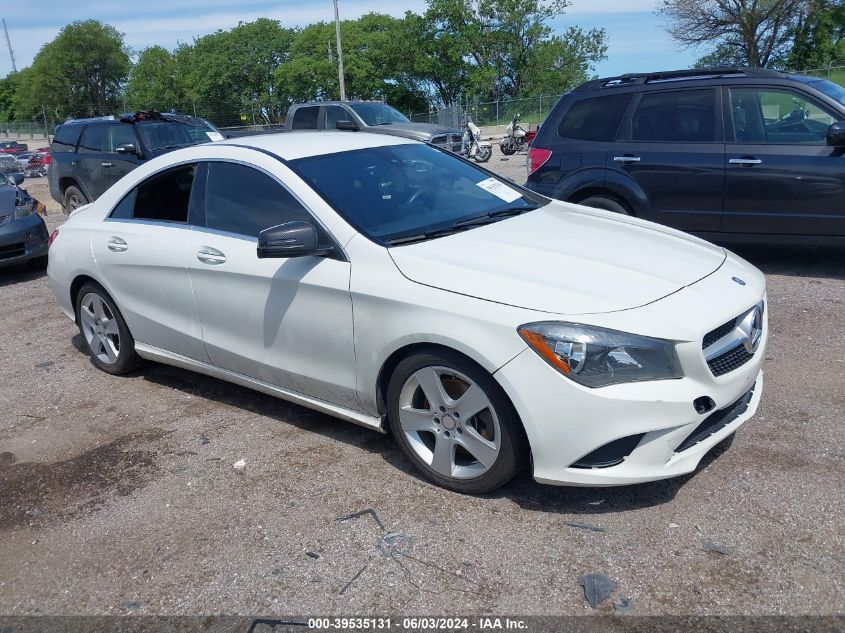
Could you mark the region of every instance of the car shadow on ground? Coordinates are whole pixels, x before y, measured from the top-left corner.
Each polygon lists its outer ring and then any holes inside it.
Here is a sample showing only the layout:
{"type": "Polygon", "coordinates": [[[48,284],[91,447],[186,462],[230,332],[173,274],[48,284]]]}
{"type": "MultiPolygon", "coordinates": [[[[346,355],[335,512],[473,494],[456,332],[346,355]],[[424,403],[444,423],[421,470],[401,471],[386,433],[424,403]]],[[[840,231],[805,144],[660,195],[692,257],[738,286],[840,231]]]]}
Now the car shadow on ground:
{"type": "Polygon", "coordinates": [[[36,280],[42,277],[46,276],[46,268],[34,268],[27,264],[21,264],[19,265],[6,268],[0,268],[0,288],[30,281],[36,280]]]}
{"type": "MultiPolygon", "coordinates": [[[[404,456],[389,434],[382,434],[256,391],[197,373],[152,362],[146,362],[131,376],[139,376],[151,383],[256,414],[363,449],[380,457],[403,474],[421,481],[425,481],[404,456]]],[[[603,488],[590,488],[542,485],[534,481],[529,469],[525,469],[511,482],[501,489],[482,497],[492,500],[506,498],[527,510],[550,513],[582,515],[595,515],[651,507],[672,501],[679,489],[727,450],[734,439],[732,434],[709,452],[694,473],[667,480],[637,485],[603,488]]],[[[84,353],[85,347],[81,335],[77,334],[73,339],[74,346],[84,353]]],[[[443,490],[443,494],[455,494],[443,490]]]]}
{"type": "Polygon", "coordinates": [[[845,280],[845,248],[829,247],[751,245],[736,245],[726,247],[754,265],[767,274],[803,277],[809,277],[839,279],[845,280]]]}

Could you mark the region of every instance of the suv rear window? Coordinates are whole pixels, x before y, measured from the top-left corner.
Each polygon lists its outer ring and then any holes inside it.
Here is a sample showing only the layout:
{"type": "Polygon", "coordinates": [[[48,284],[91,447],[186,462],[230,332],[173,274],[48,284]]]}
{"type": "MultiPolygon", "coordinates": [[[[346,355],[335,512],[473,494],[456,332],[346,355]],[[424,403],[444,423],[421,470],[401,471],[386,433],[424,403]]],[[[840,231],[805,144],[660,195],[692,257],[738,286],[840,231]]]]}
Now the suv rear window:
{"type": "Polygon", "coordinates": [[[647,93],[643,95],[632,120],[632,140],[650,142],[715,142],[715,91],[710,89],[691,90],[647,93]]]}
{"type": "Polygon", "coordinates": [[[69,152],[73,152],[77,143],[82,126],[68,125],[61,125],[56,130],[52,145],[52,151],[56,153],[69,152]]]}
{"type": "Polygon", "coordinates": [[[620,93],[616,94],[582,99],[572,104],[564,115],[558,127],[558,135],[563,138],[586,141],[609,142],[614,140],[632,98],[632,93],[620,93]]]}

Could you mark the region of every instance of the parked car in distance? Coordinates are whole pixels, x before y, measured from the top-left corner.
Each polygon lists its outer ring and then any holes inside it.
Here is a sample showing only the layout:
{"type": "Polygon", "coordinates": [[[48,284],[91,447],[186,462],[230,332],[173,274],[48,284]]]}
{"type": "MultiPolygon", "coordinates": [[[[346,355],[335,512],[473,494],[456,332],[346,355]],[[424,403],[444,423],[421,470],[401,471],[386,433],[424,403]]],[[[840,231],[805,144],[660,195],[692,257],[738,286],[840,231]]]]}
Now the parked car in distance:
{"type": "Polygon", "coordinates": [[[659,222],[709,239],[726,242],[845,244],[845,88],[824,79],[752,68],[718,68],[620,76],[590,81],[561,98],[548,116],[529,151],[528,188],[548,196],[659,222]]]}
{"type": "Polygon", "coordinates": [[[95,200],[123,176],[150,159],[178,148],[222,139],[220,132],[205,119],[186,115],[152,112],[137,112],[123,115],[118,118],[112,116],[88,119],[69,120],[57,127],[51,147],[51,165],[48,175],[51,197],[61,204],[66,213],[95,200]]]}
{"type": "Polygon", "coordinates": [[[460,152],[463,134],[460,130],[436,124],[411,122],[408,118],[390,105],[375,101],[329,101],[293,104],[288,111],[283,131],[322,130],[331,130],[364,131],[379,134],[386,134],[431,143],[454,152],[460,152]]]}
{"type": "Polygon", "coordinates": [[[14,155],[15,159],[22,165],[24,165],[33,157],[33,152],[27,151],[14,155]]]}
{"type": "Polygon", "coordinates": [[[497,488],[530,463],[538,482],[578,485],[620,485],[671,477],[692,471],[708,451],[753,416],[760,399],[768,333],[764,275],[742,259],[695,237],[641,220],[547,199],[441,149],[392,135],[318,133],[257,136],[182,149],[145,163],[60,227],[49,252],[50,284],[64,313],[78,324],[94,364],[109,374],[127,373],[142,357],[218,377],[378,430],[390,430],[407,458],[431,481],[459,492],[480,493],[497,488]]]}
{"type": "Polygon", "coordinates": [[[6,175],[10,175],[23,172],[23,166],[18,162],[14,156],[6,154],[0,154],[0,174],[6,175]]]}
{"type": "Polygon", "coordinates": [[[25,178],[20,174],[14,174],[10,176],[0,175],[0,269],[25,263],[35,267],[45,267],[47,263],[48,233],[45,222],[40,214],[44,206],[19,187],[25,178]]]}
{"type": "Polygon", "coordinates": [[[47,170],[46,155],[37,152],[32,154],[28,161],[23,166],[23,172],[26,177],[43,177],[47,175],[47,170]]]}
{"type": "Polygon", "coordinates": [[[7,154],[17,154],[28,151],[28,144],[22,143],[15,141],[2,141],[0,144],[0,153],[7,154]]]}
{"type": "Polygon", "coordinates": [[[45,165],[50,165],[52,160],[51,152],[51,148],[49,147],[44,147],[36,149],[35,151],[43,156],[43,160],[45,165]]]}

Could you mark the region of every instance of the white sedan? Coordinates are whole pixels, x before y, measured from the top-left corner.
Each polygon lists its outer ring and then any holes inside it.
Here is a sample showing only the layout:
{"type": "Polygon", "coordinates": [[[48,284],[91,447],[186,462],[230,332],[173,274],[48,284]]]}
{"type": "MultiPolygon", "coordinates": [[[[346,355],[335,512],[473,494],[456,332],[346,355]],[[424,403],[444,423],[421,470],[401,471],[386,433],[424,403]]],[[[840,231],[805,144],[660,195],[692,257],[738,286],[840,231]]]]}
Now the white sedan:
{"type": "Polygon", "coordinates": [[[242,138],[173,151],[132,171],[92,204],[77,210],[51,238],[48,273],[61,309],[78,324],[96,367],[113,374],[129,373],[142,358],[170,364],[250,387],[394,436],[409,460],[431,481],[459,492],[480,493],[502,486],[528,463],[539,482],[572,485],[620,485],[671,477],[693,471],[705,453],[753,416],[760,399],[767,332],[764,275],[739,257],[694,237],[644,221],[546,199],[435,147],[391,136],[331,132],[242,138]]]}

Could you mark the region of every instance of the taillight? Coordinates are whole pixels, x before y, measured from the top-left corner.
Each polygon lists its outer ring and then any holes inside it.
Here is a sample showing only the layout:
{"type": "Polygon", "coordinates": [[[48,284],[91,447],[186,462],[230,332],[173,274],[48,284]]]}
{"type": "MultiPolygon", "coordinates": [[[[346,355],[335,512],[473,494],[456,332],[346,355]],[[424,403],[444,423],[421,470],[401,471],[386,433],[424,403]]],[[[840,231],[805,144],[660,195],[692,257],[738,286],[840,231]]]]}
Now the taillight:
{"type": "Polygon", "coordinates": [[[51,246],[58,236],[59,235],[59,231],[60,230],[57,229],[53,230],[48,239],[48,248],[51,246]]]}
{"type": "Polygon", "coordinates": [[[552,154],[552,150],[531,147],[528,151],[528,174],[530,175],[545,164],[548,161],[552,154]]]}

